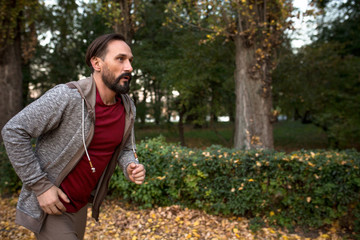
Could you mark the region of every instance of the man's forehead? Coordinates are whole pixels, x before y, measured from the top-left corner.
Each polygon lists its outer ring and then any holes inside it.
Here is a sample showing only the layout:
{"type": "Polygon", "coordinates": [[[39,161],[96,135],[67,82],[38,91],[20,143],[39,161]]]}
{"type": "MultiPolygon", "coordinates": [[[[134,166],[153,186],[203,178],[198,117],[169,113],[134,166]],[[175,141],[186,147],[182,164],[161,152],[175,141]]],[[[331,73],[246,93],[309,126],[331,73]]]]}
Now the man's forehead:
{"type": "Polygon", "coordinates": [[[110,41],[108,45],[108,50],[113,52],[115,54],[119,54],[132,55],[131,49],[127,44],[126,42],[118,40],[112,40],[114,41],[110,41]]]}

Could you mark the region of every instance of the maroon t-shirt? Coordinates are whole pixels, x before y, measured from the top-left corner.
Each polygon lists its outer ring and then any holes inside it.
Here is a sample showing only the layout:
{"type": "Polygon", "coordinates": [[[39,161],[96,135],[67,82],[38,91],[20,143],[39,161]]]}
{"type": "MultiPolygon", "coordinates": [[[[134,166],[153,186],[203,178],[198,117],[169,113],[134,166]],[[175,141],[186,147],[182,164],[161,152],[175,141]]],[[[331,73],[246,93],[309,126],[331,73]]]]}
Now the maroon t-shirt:
{"type": "Polygon", "coordinates": [[[82,158],[76,166],[61,183],[60,187],[70,199],[70,204],[62,201],[68,212],[76,212],[87,204],[90,196],[107,165],[110,161],[116,147],[121,143],[123,136],[125,124],[125,113],[121,98],[117,98],[117,102],[112,105],[105,105],[102,100],[97,90],[96,95],[95,115],[96,119],[95,124],[95,130],[93,138],[88,148],[87,149],[93,166],[96,170],[95,174],[92,171],[87,157],[85,153],[82,158]]]}

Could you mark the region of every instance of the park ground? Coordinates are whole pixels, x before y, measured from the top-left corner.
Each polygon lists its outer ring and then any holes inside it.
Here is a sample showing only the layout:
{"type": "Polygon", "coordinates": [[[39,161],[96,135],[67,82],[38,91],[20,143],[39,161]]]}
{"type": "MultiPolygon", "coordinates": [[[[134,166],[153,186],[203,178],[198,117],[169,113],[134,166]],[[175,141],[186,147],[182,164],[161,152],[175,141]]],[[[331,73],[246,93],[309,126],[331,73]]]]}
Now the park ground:
{"type": "MultiPolygon", "coordinates": [[[[311,149],[329,149],[330,145],[328,141],[326,133],[320,128],[312,124],[303,124],[299,121],[280,121],[273,124],[274,142],[274,147],[276,151],[281,151],[290,152],[302,149],[310,150],[311,149]]],[[[205,148],[213,144],[220,145],[224,147],[232,148],[233,142],[234,127],[231,123],[225,122],[220,122],[211,126],[208,124],[200,128],[197,128],[189,124],[185,125],[184,129],[184,134],[186,146],[192,148],[205,148]]],[[[180,139],[176,123],[169,124],[155,125],[150,123],[143,125],[139,124],[135,126],[135,133],[136,141],[139,142],[144,139],[156,137],[160,135],[164,136],[167,142],[180,142],[180,139]]],[[[347,148],[356,148],[360,151],[360,145],[356,145],[355,143],[349,143],[347,148]]]]}
{"type": "MultiPolygon", "coordinates": [[[[309,231],[305,232],[297,228],[291,233],[287,231],[269,227],[262,227],[253,232],[250,227],[250,223],[248,219],[239,217],[225,217],[210,215],[198,210],[194,210],[180,207],[175,205],[167,207],[159,207],[147,210],[137,209],[118,200],[112,199],[107,199],[104,204],[101,211],[99,222],[91,218],[91,211],[89,208],[85,240],[142,240],[163,239],[167,240],[196,239],[226,240],[237,239],[260,239],[273,240],[277,239],[288,240],[307,240],[314,239],[318,240],[329,239],[334,240],[343,239],[344,233],[340,229],[333,227],[325,230],[309,231]]],[[[16,202],[17,202],[17,197],[0,198],[0,239],[8,240],[6,239],[26,240],[35,239],[34,234],[28,230],[14,223],[16,202]]]]}

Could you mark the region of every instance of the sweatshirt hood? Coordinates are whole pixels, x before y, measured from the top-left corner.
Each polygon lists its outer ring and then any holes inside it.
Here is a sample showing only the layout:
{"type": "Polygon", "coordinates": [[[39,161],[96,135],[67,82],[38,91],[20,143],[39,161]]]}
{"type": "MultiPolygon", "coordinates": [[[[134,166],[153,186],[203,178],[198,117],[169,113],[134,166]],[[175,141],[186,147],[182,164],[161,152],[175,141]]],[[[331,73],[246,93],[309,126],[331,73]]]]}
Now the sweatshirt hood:
{"type": "Polygon", "coordinates": [[[94,78],[93,80],[93,75],[90,76],[90,77],[82,79],[78,81],[74,82],[72,82],[79,92],[81,96],[85,101],[85,102],[88,112],[92,118],[93,119],[95,119],[95,114],[96,94],[96,86],[94,78]]]}

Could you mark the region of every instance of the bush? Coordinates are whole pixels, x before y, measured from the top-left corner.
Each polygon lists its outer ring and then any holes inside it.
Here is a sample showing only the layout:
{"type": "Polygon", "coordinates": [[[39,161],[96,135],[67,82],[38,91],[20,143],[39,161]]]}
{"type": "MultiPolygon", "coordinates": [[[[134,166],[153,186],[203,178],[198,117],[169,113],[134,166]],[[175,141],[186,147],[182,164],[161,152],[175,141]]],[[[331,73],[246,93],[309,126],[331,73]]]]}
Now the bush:
{"type": "Polygon", "coordinates": [[[125,180],[121,171],[117,170],[110,184],[112,194],[136,203],[143,207],[163,206],[173,204],[178,204],[189,207],[201,209],[211,213],[231,214],[256,218],[265,217],[267,221],[281,226],[290,227],[294,225],[300,225],[308,227],[320,227],[338,221],[353,229],[359,225],[360,207],[358,200],[360,196],[360,154],[355,150],[341,151],[299,151],[288,154],[272,151],[238,151],[217,146],[212,146],[204,150],[191,149],[172,144],[165,143],[162,137],[143,141],[138,146],[138,153],[140,161],[146,166],[147,176],[144,185],[136,185],[125,180]]]}
{"type": "Polygon", "coordinates": [[[0,182],[0,194],[2,195],[11,194],[21,189],[21,184],[22,184],[20,180],[16,174],[7,156],[3,142],[1,142],[0,145],[0,177],[1,175],[0,182]]]}

